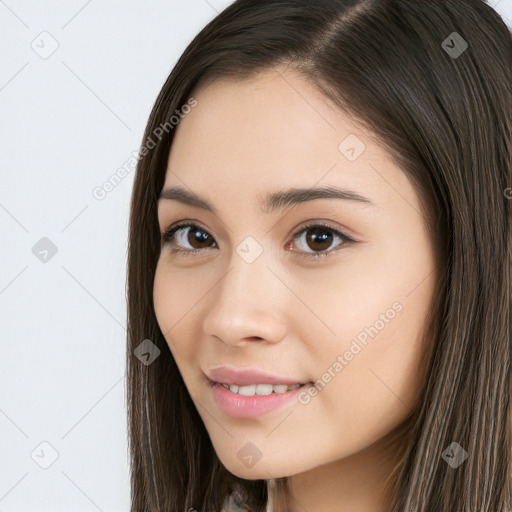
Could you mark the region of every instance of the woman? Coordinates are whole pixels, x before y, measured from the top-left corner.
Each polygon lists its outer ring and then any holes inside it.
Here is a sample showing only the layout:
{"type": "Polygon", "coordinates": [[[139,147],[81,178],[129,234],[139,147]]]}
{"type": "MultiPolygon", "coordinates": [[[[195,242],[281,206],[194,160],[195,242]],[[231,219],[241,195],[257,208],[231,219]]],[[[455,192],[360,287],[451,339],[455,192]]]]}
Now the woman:
{"type": "Polygon", "coordinates": [[[499,14],[482,0],[411,1],[407,0],[237,0],[204,28],[186,49],[158,95],[146,129],[132,195],[128,258],[128,402],[132,484],[132,511],[285,511],[396,512],[511,511],[510,302],[512,162],[512,36],[499,14]]]}

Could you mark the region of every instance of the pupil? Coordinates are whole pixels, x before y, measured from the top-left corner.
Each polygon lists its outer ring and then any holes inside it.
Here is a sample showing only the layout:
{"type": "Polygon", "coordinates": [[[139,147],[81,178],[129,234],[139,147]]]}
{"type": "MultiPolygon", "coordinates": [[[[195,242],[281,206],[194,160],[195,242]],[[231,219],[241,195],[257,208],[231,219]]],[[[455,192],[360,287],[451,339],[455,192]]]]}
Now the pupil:
{"type": "Polygon", "coordinates": [[[188,234],[188,239],[189,243],[193,246],[195,242],[199,242],[199,244],[206,242],[206,245],[210,236],[206,234],[206,233],[199,229],[193,229],[191,228],[188,234]]]}
{"type": "Polygon", "coordinates": [[[325,229],[321,228],[311,228],[310,231],[312,234],[312,236],[307,238],[312,238],[314,243],[318,243],[322,244],[323,242],[323,247],[309,247],[312,249],[319,250],[319,251],[327,249],[331,245],[332,241],[332,234],[329,234],[325,229]],[[323,236],[319,235],[320,232],[323,236]]]}

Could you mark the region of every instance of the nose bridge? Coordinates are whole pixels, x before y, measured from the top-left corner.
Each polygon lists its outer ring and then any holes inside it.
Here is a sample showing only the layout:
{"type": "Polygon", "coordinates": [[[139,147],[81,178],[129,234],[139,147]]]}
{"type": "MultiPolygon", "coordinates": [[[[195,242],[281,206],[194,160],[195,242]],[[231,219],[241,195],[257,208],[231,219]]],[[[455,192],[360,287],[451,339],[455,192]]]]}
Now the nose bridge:
{"type": "Polygon", "coordinates": [[[261,245],[259,251],[254,241],[250,240],[244,240],[233,250],[228,269],[216,286],[204,323],[204,329],[207,334],[214,335],[226,342],[236,343],[247,337],[254,337],[263,338],[269,341],[276,341],[283,337],[288,327],[288,321],[281,304],[276,302],[280,293],[277,287],[282,286],[276,277],[267,266],[270,262],[266,252],[261,245]]]}
{"type": "Polygon", "coordinates": [[[238,308],[263,309],[272,300],[271,291],[269,280],[273,276],[267,266],[268,260],[263,250],[256,258],[255,248],[246,242],[241,242],[239,246],[235,247],[229,262],[229,268],[223,279],[218,283],[217,303],[222,304],[231,308],[238,308]]]}

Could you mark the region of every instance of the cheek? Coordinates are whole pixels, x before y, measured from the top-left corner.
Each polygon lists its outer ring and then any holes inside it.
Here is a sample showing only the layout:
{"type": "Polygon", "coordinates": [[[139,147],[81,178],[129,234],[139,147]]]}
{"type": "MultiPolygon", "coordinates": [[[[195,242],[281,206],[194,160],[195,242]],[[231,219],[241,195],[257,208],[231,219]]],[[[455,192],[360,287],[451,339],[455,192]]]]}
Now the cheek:
{"type": "Polygon", "coordinates": [[[159,325],[160,329],[164,335],[171,327],[173,323],[173,319],[170,315],[174,315],[174,307],[175,303],[173,290],[169,285],[169,280],[163,268],[163,266],[159,260],[156,270],[153,286],[153,302],[156,318],[159,325]]]}
{"type": "Polygon", "coordinates": [[[364,348],[372,345],[375,356],[380,356],[394,347],[398,350],[400,345],[405,349],[413,342],[423,327],[433,296],[435,277],[433,270],[435,263],[431,247],[419,229],[411,230],[401,243],[390,237],[347,254],[340,263],[328,268],[314,270],[297,278],[296,287],[301,290],[304,301],[317,318],[308,318],[322,336],[321,340],[313,336],[314,344],[335,353],[349,349],[352,341],[356,338],[364,348]]]}
{"type": "Polygon", "coordinates": [[[312,427],[324,432],[335,445],[338,433],[337,426],[342,425],[345,437],[354,441],[359,449],[381,438],[402,422],[414,406],[418,391],[424,385],[418,378],[421,367],[425,362],[422,358],[422,341],[413,319],[409,315],[410,311],[405,308],[379,332],[368,330],[369,334],[365,345],[355,338],[345,348],[349,350],[334,350],[328,359],[335,377],[331,378],[325,373],[319,376],[322,382],[330,380],[318,394],[317,399],[318,414],[307,416],[318,424],[312,427]],[[340,364],[336,367],[331,361],[336,361],[340,364]],[[326,431],[327,417],[329,426],[326,431]]]}
{"type": "Polygon", "coordinates": [[[423,364],[423,331],[427,314],[433,295],[435,276],[432,272],[432,260],[428,245],[421,240],[411,240],[410,245],[399,248],[390,247],[362,252],[326,274],[318,273],[308,292],[309,305],[316,311],[329,330],[317,322],[319,335],[308,336],[312,377],[317,379],[318,395],[310,401],[318,414],[307,415],[320,431],[326,428],[325,417],[333,418],[331,425],[342,425],[348,438],[361,440],[362,445],[384,435],[400,423],[413,407],[417,391],[424,384],[417,379],[423,364]]]}
{"type": "Polygon", "coordinates": [[[193,289],[185,284],[184,280],[190,280],[190,274],[187,279],[183,273],[171,272],[164,261],[159,260],[156,270],[153,288],[153,301],[157,322],[178,365],[180,360],[196,349],[190,341],[198,338],[191,332],[188,336],[185,331],[193,314],[193,309],[198,300],[193,289]]]}
{"type": "Polygon", "coordinates": [[[309,270],[296,275],[291,287],[301,299],[309,311],[304,308],[291,313],[295,319],[295,325],[301,329],[301,338],[308,343],[310,349],[317,351],[323,363],[322,354],[338,354],[350,349],[352,340],[357,339],[362,346],[369,345],[370,341],[380,339],[395,328],[403,316],[403,311],[411,302],[412,298],[407,296],[412,287],[408,271],[401,265],[396,264],[392,256],[376,250],[368,250],[359,254],[354,253],[339,263],[329,268],[309,270]]]}

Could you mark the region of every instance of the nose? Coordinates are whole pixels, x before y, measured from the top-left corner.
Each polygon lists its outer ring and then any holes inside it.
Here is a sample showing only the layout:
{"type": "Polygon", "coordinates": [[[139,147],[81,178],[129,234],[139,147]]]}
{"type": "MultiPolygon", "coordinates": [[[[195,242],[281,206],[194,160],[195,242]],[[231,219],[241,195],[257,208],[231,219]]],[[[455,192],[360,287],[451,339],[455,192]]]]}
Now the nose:
{"type": "Polygon", "coordinates": [[[262,255],[255,261],[248,263],[234,253],[230,267],[214,288],[210,294],[208,309],[203,322],[203,331],[206,335],[218,338],[227,345],[242,346],[255,341],[259,342],[276,343],[285,338],[289,329],[289,319],[286,313],[285,301],[290,299],[290,293],[274,273],[267,266],[267,260],[262,255]]]}

